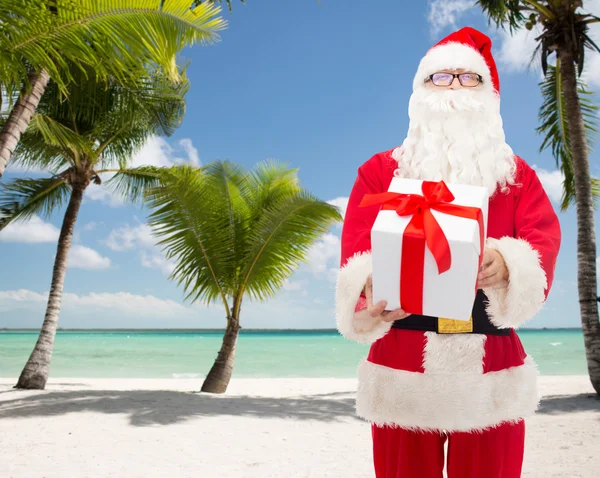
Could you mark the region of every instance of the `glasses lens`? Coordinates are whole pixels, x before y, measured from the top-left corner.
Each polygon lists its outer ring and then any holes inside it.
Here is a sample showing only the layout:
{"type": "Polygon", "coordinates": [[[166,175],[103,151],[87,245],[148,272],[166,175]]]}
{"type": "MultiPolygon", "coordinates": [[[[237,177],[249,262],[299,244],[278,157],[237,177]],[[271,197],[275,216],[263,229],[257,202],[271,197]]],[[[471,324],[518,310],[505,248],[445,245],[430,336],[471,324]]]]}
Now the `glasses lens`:
{"type": "Polygon", "coordinates": [[[437,73],[432,75],[432,81],[434,85],[439,86],[448,86],[452,83],[453,79],[453,76],[449,74],[445,73],[437,73]]]}
{"type": "Polygon", "coordinates": [[[464,86],[470,87],[477,86],[479,82],[479,79],[477,75],[470,73],[464,73],[466,74],[461,74],[459,77],[460,83],[464,86]]]}

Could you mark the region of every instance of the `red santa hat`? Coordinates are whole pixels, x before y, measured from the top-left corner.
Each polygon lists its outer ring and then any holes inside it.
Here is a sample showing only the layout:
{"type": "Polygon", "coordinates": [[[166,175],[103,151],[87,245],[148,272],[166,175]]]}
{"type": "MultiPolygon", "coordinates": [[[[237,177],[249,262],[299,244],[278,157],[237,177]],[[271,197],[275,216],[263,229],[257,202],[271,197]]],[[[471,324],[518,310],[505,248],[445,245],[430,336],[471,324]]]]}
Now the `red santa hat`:
{"type": "Polygon", "coordinates": [[[464,69],[483,76],[483,88],[498,95],[500,90],[498,73],[494,59],[491,52],[492,43],[490,38],[477,30],[469,27],[465,27],[447,36],[430,49],[421,61],[413,83],[414,89],[423,87],[426,79],[432,74],[441,70],[464,69]]]}

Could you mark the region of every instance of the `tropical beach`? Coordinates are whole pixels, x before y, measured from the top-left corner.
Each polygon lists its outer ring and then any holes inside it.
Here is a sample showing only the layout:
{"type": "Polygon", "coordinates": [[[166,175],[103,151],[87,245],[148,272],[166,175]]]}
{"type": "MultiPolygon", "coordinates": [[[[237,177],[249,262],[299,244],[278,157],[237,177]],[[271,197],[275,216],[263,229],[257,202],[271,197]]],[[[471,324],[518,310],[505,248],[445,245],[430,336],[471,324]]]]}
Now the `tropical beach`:
{"type": "Polygon", "coordinates": [[[161,477],[594,478],[600,469],[600,335],[597,245],[598,153],[600,66],[600,0],[447,0],[357,2],[252,0],[0,0],[0,252],[4,274],[0,274],[0,478],[161,477]]]}
{"type": "MultiPolygon", "coordinates": [[[[233,379],[226,395],[212,396],[198,393],[198,379],[56,379],[49,382],[44,392],[15,392],[11,390],[14,380],[0,379],[0,471],[3,476],[14,478],[45,477],[49,478],[110,476],[159,477],[169,475],[187,477],[201,475],[211,478],[232,477],[373,477],[370,448],[370,426],[354,416],[355,380],[330,378],[256,379],[233,379]]],[[[586,376],[543,377],[540,381],[542,398],[539,411],[528,423],[523,476],[527,478],[593,478],[600,464],[597,449],[600,438],[600,406],[586,376]]]]}
{"type": "MultiPolygon", "coordinates": [[[[14,391],[15,373],[29,344],[35,340],[35,332],[0,332],[0,475],[15,478],[79,476],[195,476],[199,469],[205,477],[371,477],[370,428],[367,422],[355,417],[356,365],[366,353],[366,346],[346,341],[334,331],[242,332],[238,348],[238,366],[225,395],[200,394],[199,388],[220,341],[219,332],[182,331],[67,331],[58,333],[54,373],[44,391],[14,391]]],[[[600,463],[596,448],[600,440],[600,404],[586,375],[582,336],[577,330],[527,331],[520,332],[526,346],[539,363],[541,402],[537,414],[528,423],[523,477],[592,478],[600,463]]]]}

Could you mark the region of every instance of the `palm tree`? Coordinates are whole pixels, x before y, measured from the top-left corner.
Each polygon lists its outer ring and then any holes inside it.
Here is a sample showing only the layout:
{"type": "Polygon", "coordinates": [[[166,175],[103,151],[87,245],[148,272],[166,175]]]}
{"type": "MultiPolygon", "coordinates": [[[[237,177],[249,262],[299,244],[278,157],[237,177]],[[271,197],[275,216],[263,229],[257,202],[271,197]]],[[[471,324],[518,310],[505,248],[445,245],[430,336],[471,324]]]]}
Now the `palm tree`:
{"type": "Polygon", "coordinates": [[[179,71],[175,61],[176,54],[184,47],[199,42],[210,42],[218,39],[217,34],[226,24],[219,16],[220,7],[209,4],[193,6],[192,0],[0,0],[0,89],[9,100],[11,112],[0,133],[0,173],[1,177],[20,138],[30,121],[50,79],[54,81],[65,95],[69,90],[69,84],[74,80],[73,65],[88,75],[105,81],[109,78],[137,89],[147,76],[146,68],[148,64],[157,65],[172,81],[178,81],[179,71]]]}
{"type": "Polygon", "coordinates": [[[151,134],[171,134],[180,123],[185,109],[184,96],[187,89],[185,77],[175,84],[158,72],[136,90],[122,87],[117,81],[101,82],[89,77],[84,89],[71,83],[67,101],[63,101],[59,86],[51,81],[28,127],[15,151],[15,162],[25,167],[35,167],[50,171],[52,176],[39,179],[16,179],[0,186],[0,231],[13,221],[28,219],[35,214],[46,218],[64,203],[68,202],[59,237],[46,313],[38,340],[19,378],[16,388],[44,389],[49,373],[55,334],[57,329],[68,256],[75,224],[85,191],[90,183],[101,184],[102,173],[115,174],[105,184],[131,201],[141,199],[144,188],[157,182],[157,169],[152,167],[128,168],[129,159],[145,142],[151,134]]]}
{"type": "Polygon", "coordinates": [[[307,259],[307,252],[317,239],[335,223],[342,220],[337,208],[319,200],[299,187],[296,172],[274,162],[266,162],[259,165],[250,173],[228,162],[216,161],[201,170],[180,166],[162,171],[159,184],[147,190],[147,204],[151,211],[149,222],[167,253],[167,257],[175,260],[176,267],[171,276],[186,291],[186,300],[222,303],[225,310],[226,326],[220,351],[201,388],[203,392],[225,393],[232,374],[243,299],[247,297],[261,301],[273,296],[298,265],[307,259]]]}
{"type": "Polygon", "coordinates": [[[600,395],[600,324],[598,315],[596,265],[596,245],[594,221],[594,183],[591,178],[588,155],[590,134],[594,134],[595,126],[593,120],[594,108],[578,77],[583,70],[586,49],[600,51],[588,35],[589,25],[600,21],[598,17],[581,12],[584,3],[580,0],[479,0],[478,3],[491,21],[512,31],[525,27],[530,30],[537,24],[541,25],[542,34],[536,38],[545,79],[542,85],[544,104],[540,111],[541,125],[537,131],[546,135],[541,149],[550,146],[564,176],[563,210],[575,199],[578,230],[578,291],[583,333],[589,374],[594,389],[600,395]],[[556,67],[548,67],[548,58],[555,53],[556,67]]]}

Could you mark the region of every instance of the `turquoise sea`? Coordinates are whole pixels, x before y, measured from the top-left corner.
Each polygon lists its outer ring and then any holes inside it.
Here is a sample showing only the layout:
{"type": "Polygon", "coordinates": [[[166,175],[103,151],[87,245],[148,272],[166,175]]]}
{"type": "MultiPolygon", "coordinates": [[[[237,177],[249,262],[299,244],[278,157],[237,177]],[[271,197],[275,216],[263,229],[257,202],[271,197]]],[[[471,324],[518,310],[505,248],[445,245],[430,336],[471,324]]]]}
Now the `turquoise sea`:
{"type": "MultiPolygon", "coordinates": [[[[120,378],[153,378],[204,377],[215,359],[221,343],[222,332],[176,331],[163,330],[151,331],[61,331],[57,334],[51,372],[51,377],[120,378]]],[[[348,378],[355,377],[357,363],[367,354],[368,346],[347,341],[336,331],[242,331],[238,342],[234,378],[267,377],[327,377],[348,378]]],[[[587,375],[582,334],[580,330],[525,330],[518,332],[527,351],[536,360],[542,375],[587,375]]],[[[0,377],[17,377],[31,352],[38,335],[35,331],[0,331],[0,377]]]]}

